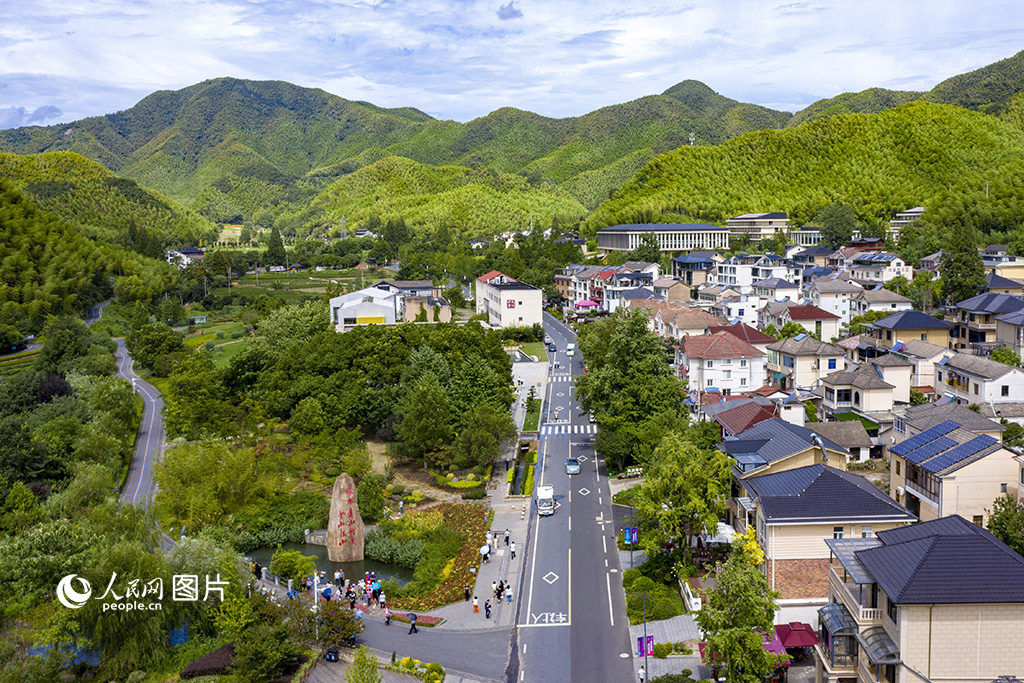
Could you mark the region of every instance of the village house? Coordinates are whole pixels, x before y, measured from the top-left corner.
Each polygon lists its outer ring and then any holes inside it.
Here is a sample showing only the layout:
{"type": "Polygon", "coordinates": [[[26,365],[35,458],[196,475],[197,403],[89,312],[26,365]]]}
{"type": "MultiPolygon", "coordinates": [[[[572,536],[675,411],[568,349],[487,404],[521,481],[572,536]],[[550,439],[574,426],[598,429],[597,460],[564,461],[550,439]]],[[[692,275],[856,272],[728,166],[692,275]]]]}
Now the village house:
{"type": "Polygon", "coordinates": [[[852,314],[852,300],[854,296],[863,291],[862,287],[849,279],[836,275],[828,278],[821,278],[813,281],[808,289],[807,297],[813,305],[837,316],[844,327],[849,324],[852,314]]]}
{"type": "Polygon", "coordinates": [[[994,500],[1012,490],[1018,480],[1019,467],[1011,451],[1003,447],[999,440],[986,434],[978,434],[964,428],[955,420],[946,420],[918,434],[888,448],[890,467],[889,485],[892,497],[924,521],[956,514],[962,515],[980,526],[985,524],[994,500]]]}
{"type": "Polygon", "coordinates": [[[762,385],[764,376],[764,353],[730,333],[720,332],[716,334],[684,337],[677,351],[677,364],[689,380],[691,389],[701,391],[715,390],[725,394],[740,393],[762,385]]]}
{"type": "Polygon", "coordinates": [[[948,355],[934,364],[935,379],[934,383],[935,389],[959,403],[967,405],[1009,403],[1024,401],[1024,373],[1021,369],[980,356],[957,352],[948,355]]]}
{"type": "Polygon", "coordinates": [[[1024,629],[1024,559],[985,530],[957,515],[878,532],[867,538],[843,535],[825,541],[838,564],[828,568],[828,604],[819,609],[819,642],[815,647],[815,683],[988,683],[1024,670],[1024,648],[1019,647],[1019,635],[1024,629]]]}
{"type": "Polygon", "coordinates": [[[829,343],[820,341],[806,334],[802,334],[795,337],[774,342],[766,346],[767,358],[767,371],[770,376],[770,384],[786,391],[797,389],[809,389],[817,385],[821,378],[832,372],[845,369],[846,365],[843,349],[829,343]]]}
{"type": "Polygon", "coordinates": [[[997,339],[997,316],[1024,311],[1024,299],[1006,294],[985,293],[962,301],[955,305],[953,318],[954,326],[950,333],[950,347],[957,349],[969,349],[983,351],[989,351],[1001,345],[997,339]]]}
{"type": "Polygon", "coordinates": [[[912,339],[916,339],[947,347],[949,343],[949,334],[952,327],[949,323],[932,317],[919,311],[908,310],[896,313],[871,323],[865,323],[864,326],[870,330],[877,346],[890,349],[901,342],[905,343],[912,339]]]}
{"type": "Polygon", "coordinates": [[[913,306],[910,299],[897,293],[879,287],[870,289],[862,289],[858,292],[853,294],[850,299],[851,309],[851,316],[863,316],[870,312],[883,311],[893,313],[911,310],[913,306]]]}
{"type": "Polygon", "coordinates": [[[499,271],[492,271],[476,279],[476,312],[487,314],[489,324],[494,327],[527,327],[537,324],[543,324],[542,314],[543,310],[543,292],[538,288],[505,275],[499,271]]]}

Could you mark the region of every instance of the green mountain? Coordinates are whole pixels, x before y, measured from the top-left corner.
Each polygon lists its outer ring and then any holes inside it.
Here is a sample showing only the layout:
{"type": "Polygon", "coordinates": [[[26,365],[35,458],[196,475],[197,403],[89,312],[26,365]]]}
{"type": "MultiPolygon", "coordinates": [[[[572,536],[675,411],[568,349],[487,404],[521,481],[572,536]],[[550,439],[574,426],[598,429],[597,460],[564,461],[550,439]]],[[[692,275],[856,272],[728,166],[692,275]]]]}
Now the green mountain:
{"type": "Polygon", "coordinates": [[[946,104],[993,114],[1000,114],[1006,110],[1014,96],[1024,90],[1024,50],[1011,57],[973,71],[952,77],[940,83],[928,92],[896,91],[874,88],[857,93],[845,93],[832,98],[823,99],[796,113],[788,123],[790,127],[828,116],[847,113],[878,113],[917,100],[946,104]]]}
{"type": "Polygon", "coordinates": [[[0,153],[0,175],[8,180],[13,187],[22,190],[40,208],[56,216],[85,236],[112,244],[118,244],[155,258],[163,258],[163,245],[180,244],[195,244],[204,239],[213,239],[217,232],[216,225],[170,200],[140,186],[136,182],[118,176],[94,162],[78,154],[69,152],[50,152],[36,155],[17,155],[0,153]]]}
{"type": "Polygon", "coordinates": [[[715,147],[687,147],[656,157],[589,217],[585,225],[589,231],[620,223],[697,221],[721,224],[730,216],[753,210],[787,211],[797,226],[805,223],[821,208],[835,201],[853,205],[861,220],[875,224],[887,221],[895,211],[925,203],[941,216],[943,204],[984,199],[987,180],[992,194],[990,206],[999,202],[1002,215],[1019,217],[1024,207],[1020,176],[1024,165],[1024,133],[1016,120],[1002,119],[947,105],[913,102],[879,114],[847,114],[816,120],[791,129],[750,133],[715,147]]]}
{"type": "Polygon", "coordinates": [[[767,126],[782,127],[791,115],[722,98],[704,85],[688,80],[656,96],[604,108],[581,117],[555,120],[508,107],[465,124],[435,120],[414,108],[387,109],[280,82],[258,82],[224,78],[204,82],[181,90],[156,92],[128,110],[65,125],[0,131],[0,149],[21,154],[69,150],[90,158],[111,170],[219,220],[250,218],[263,208],[302,205],[318,192],[324,181],[362,167],[389,153],[433,166],[453,165],[526,175],[534,184],[567,182],[586,172],[592,175],[568,188],[584,187],[580,200],[592,206],[616,185],[592,186],[622,178],[622,160],[666,152],[688,142],[689,131],[704,145],[767,126]]]}
{"type": "Polygon", "coordinates": [[[547,226],[556,217],[563,222],[576,223],[587,215],[587,209],[569,193],[550,185],[533,186],[521,175],[455,166],[429,166],[400,156],[387,156],[338,180],[322,191],[298,216],[285,216],[300,223],[310,223],[317,220],[340,225],[343,215],[347,224],[362,224],[372,216],[384,218],[403,217],[408,225],[419,232],[431,232],[439,225],[456,226],[465,237],[489,237],[503,231],[528,229],[531,218],[538,224],[547,226]]]}

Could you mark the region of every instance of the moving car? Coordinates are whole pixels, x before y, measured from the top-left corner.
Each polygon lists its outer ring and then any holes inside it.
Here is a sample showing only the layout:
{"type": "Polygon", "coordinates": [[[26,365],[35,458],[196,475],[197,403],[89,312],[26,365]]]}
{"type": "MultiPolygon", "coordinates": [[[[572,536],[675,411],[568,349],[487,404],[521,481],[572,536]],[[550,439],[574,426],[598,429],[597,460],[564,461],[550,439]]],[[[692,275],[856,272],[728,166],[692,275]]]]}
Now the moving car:
{"type": "Polygon", "coordinates": [[[573,343],[569,343],[566,348],[566,352],[565,350],[566,355],[571,357],[575,355],[575,346],[577,346],[573,343]]]}
{"type": "Polygon", "coordinates": [[[542,516],[547,516],[553,514],[555,508],[553,490],[553,486],[538,486],[537,491],[537,503],[538,513],[542,516]]]}
{"type": "Polygon", "coordinates": [[[556,352],[557,350],[557,346],[553,342],[548,344],[548,350],[551,352],[556,352]]]}
{"type": "Polygon", "coordinates": [[[566,473],[569,475],[579,474],[581,470],[580,463],[578,459],[574,457],[570,457],[566,459],[565,464],[566,473]]]}

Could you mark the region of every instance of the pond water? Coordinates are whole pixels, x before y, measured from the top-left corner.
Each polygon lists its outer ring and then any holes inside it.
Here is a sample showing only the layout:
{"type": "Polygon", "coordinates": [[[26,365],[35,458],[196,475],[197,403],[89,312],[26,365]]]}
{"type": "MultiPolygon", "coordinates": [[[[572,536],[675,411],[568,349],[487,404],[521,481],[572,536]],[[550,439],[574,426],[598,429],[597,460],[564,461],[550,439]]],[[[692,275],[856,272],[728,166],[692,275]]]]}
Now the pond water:
{"type": "MultiPolygon", "coordinates": [[[[329,561],[326,546],[302,543],[281,543],[282,550],[299,550],[303,555],[316,557],[316,565],[318,569],[326,572],[328,577],[333,578],[335,569],[342,569],[347,579],[362,578],[366,572],[374,572],[379,580],[390,580],[402,585],[411,581],[413,577],[413,571],[396,565],[387,564],[368,559],[362,561],[338,563],[329,561]]],[[[271,559],[277,547],[272,548],[259,548],[245,554],[251,560],[258,561],[269,570],[271,559]]]]}

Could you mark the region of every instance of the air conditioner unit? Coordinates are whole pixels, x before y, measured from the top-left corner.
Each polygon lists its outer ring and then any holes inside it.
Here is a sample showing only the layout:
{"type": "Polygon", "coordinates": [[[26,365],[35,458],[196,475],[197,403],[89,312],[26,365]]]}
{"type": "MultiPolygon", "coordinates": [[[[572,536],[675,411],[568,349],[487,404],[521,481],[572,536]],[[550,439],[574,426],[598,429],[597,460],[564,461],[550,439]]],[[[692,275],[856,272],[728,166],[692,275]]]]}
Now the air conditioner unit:
{"type": "Polygon", "coordinates": [[[900,486],[896,487],[896,492],[898,496],[903,496],[904,494],[904,488],[900,486]]]}

